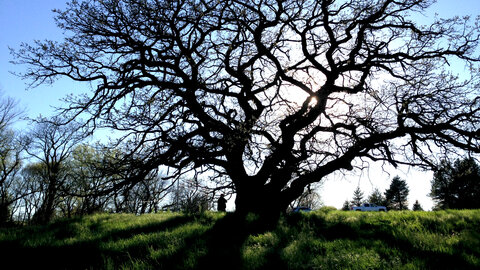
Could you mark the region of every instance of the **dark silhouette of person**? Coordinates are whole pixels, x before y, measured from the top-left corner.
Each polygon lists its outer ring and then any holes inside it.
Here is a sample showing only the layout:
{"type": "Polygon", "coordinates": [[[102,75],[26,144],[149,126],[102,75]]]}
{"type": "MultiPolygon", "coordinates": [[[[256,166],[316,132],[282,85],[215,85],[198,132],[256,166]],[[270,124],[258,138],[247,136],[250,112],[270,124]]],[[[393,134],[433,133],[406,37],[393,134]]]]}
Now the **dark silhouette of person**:
{"type": "Polygon", "coordinates": [[[227,201],[224,197],[224,194],[222,194],[218,200],[217,203],[217,210],[223,212],[227,211],[226,210],[226,205],[227,201]]]}

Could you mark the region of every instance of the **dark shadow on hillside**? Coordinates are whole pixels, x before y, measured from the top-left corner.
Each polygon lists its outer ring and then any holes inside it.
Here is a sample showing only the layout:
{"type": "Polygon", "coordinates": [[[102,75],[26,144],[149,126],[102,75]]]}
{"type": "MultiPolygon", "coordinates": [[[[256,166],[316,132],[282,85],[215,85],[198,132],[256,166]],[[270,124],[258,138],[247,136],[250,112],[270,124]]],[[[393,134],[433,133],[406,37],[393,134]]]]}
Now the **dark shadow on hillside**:
{"type": "Polygon", "coordinates": [[[278,220],[255,218],[250,218],[232,213],[228,213],[223,218],[219,219],[206,231],[199,235],[192,235],[183,239],[185,243],[184,247],[168,257],[161,260],[151,262],[150,268],[155,269],[210,269],[226,269],[230,270],[241,269],[245,269],[243,264],[242,249],[246,240],[250,235],[261,234],[268,230],[274,229],[275,225],[277,224],[278,220]],[[192,253],[195,261],[192,265],[186,266],[182,263],[192,257],[192,253]]]}
{"type": "Polygon", "coordinates": [[[242,262],[241,259],[241,248],[247,236],[244,226],[244,220],[239,220],[241,219],[231,213],[215,223],[211,230],[206,233],[207,245],[208,253],[200,259],[198,269],[241,269],[242,262]]]}
{"type": "MultiPolygon", "coordinates": [[[[162,221],[134,227],[126,229],[112,231],[96,239],[85,241],[78,241],[72,244],[52,244],[52,242],[58,242],[76,236],[75,223],[81,219],[63,220],[44,226],[36,226],[29,230],[28,229],[14,241],[4,241],[0,242],[0,252],[3,265],[2,269],[9,269],[4,267],[6,263],[13,269],[103,269],[107,258],[119,262],[129,259],[130,255],[124,252],[114,252],[100,249],[99,244],[108,241],[116,241],[128,238],[141,233],[146,234],[161,231],[172,230],[195,220],[192,216],[177,216],[162,221]],[[31,234],[51,234],[54,241],[45,245],[34,248],[24,246],[25,242],[31,239],[31,234]]],[[[97,223],[92,223],[90,230],[96,230],[102,220],[101,218],[97,223]]]]}
{"type": "MultiPolygon", "coordinates": [[[[354,222],[325,220],[321,215],[289,215],[282,218],[281,222],[256,218],[247,218],[233,214],[228,214],[219,219],[206,215],[189,216],[187,215],[175,216],[165,220],[105,233],[99,225],[109,219],[92,223],[89,228],[93,232],[98,231],[100,235],[95,239],[62,246],[47,245],[37,248],[26,248],[22,244],[30,238],[29,233],[49,233],[57,240],[64,240],[78,235],[75,222],[63,221],[42,227],[37,227],[24,231],[24,235],[19,235],[19,241],[0,242],[0,254],[3,263],[12,261],[15,269],[105,269],[107,265],[112,269],[117,269],[123,266],[129,267],[131,262],[141,261],[146,269],[245,269],[245,263],[243,259],[243,247],[250,235],[260,235],[266,232],[272,232],[279,240],[270,249],[258,269],[286,269],[290,267],[280,252],[295,241],[299,240],[299,234],[309,235],[306,241],[315,239],[329,243],[339,240],[351,240],[355,248],[372,250],[388,263],[391,258],[391,251],[398,252],[402,265],[416,260],[424,263],[426,269],[477,269],[464,257],[465,251],[473,257],[480,257],[480,248],[474,246],[480,243],[480,232],[471,230],[468,242],[463,241],[457,244],[458,251],[451,253],[427,251],[414,246],[408,238],[397,237],[391,224],[387,221],[377,220],[374,224],[361,220],[354,222]],[[135,236],[159,236],[151,242],[139,242],[117,250],[105,250],[100,247],[102,243],[127,241],[135,236]],[[173,241],[177,246],[168,253],[153,258],[149,256],[149,251],[162,251],[173,241]],[[163,234],[174,238],[164,239],[163,234]]],[[[301,260],[306,262],[300,268],[307,269],[317,256],[327,256],[327,251],[320,246],[306,246],[301,260]]],[[[351,252],[347,249],[341,249],[337,252],[351,252]]],[[[325,264],[324,269],[335,269],[325,264]]],[[[0,266],[3,270],[10,268],[0,266]]]]}
{"type": "Polygon", "coordinates": [[[208,252],[204,257],[200,259],[198,269],[242,269],[242,247],[246,239],[253,230],[258,230],[255,225],[250,223],[245,220],[245,217],[232,214],[228,214],[222,219],[216,222],[212,229],[206,234],[207,240],[207,248],[208,252]]]}
{"type": "Polygon", "coordinates": [[[230,213],[217,220],[201,215],[183,215],[170,218],[160,222],[154,222],[129,228],[105,232],[101,227],[104,222],[110,222],[108,216],[97,218],[96,222],[91,223],[87,228],[92,232],[98,232],[99,236],[94,239],[82,241],[76,241],[71,244],[63,244],[62,242],[69,239],[75,239],[78,235],[78,223],[82,223],[82,218],[76,218],[68,220],[61,220],[45,226],[36,226],[25,228],[15,241],[0,241],[0,254],[5,258],[3,262],[13,263],[15,269],[105,269],[107,266],[116,269],[137,259],[147,264],[148,269],[182,269],[187,268],[200,269],[242,269],[242,246],[249,235],[262,233],[268,229],[272,229],[276,221],[255,218],[248,220],[243,216],[230,213]],[[157,259],[148,258],[149,247],[157,250],[162,249],[164,244],[161,239],[150,246],[140,242],[120,250],[107,250],[100,247],[100,243],[117,242],[129,239],[137,235],[146,235],[160,233],[172,233],[179,228],[202,224],[209,228],[204,231],[196,232],[187,228],[185,234],[179,235],[178,241],[183,243],[175,251],[157,259]],[[52,239],[45,244],[35,248],[25,247],[25,242],[31,240],[34,233],[41,235],[51,235],[52,239]],[[188,258],[196,260],[186,268],[184,264],[188,258]]]}

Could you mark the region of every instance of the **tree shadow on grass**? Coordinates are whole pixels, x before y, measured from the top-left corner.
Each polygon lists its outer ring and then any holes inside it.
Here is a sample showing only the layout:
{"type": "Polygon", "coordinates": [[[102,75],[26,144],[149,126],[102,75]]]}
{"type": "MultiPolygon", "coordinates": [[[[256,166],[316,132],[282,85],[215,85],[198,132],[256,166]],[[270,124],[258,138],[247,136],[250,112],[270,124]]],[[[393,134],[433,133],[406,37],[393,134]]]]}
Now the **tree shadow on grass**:
{"type": "MultiPolygon", "coordinates": [[[[219,219],[213,220],[209,219],[204,216],[194,216],[194,220],[188,221],[188,220],[176,228],[180,232],[183,228],[187,229],[178,234],[178,241],[181,242],[175,250],[167,255],[152,257],[143,257],[141,265],[131,266],[133,267],[153,269],[245,269],[243,257],[243,250],[246,239],[251,235],[261,234],[268,230],[272,230],[279,220],[273,220],[269,218],[261,218],[255,215],[244,216],[233,213],[229,213],[219,219]],[[200,226],[203,222],[204,227],[200,226]]],[[[128,253],[135,258],[140,258],[142,252],[147,252],[145,246],[131,247],[128,253]]],[[[155,243],[149,246],[152,251],[163,251],[163,244],[155,243]]],[[[172,227],[169,233],[175,233],[172,227]]],[[[166,241],[167,246],[170,241],[166,241]]]]}
{"type": "MultiPolygon", "coordinates": [[[[189,229],[189,233],[181,237],[182,246],[166,256],[154,258],[148,258],[143,261],[146,262],[142,267],[153,269],[239,269],[245,269],[243,258],[243,249],[246,239],[251,235],[260,234],[271,228],[277,221],[267,220],[254,215],[249,217],[232,213],[229,213],[224,216],[214,221],[209,220],[202,216],[197,216],[193,222],[183,224],[184,227],[200,223],[205,223],[205,230],[201,229],[197,231],[189,229]]],[[[153,245],[150,247],[154,250],[162,247],[153,245]]],[[[145,247],[138,247],[141,249],[145,247]]]]}
{"type": "MultiPolygon", "coordinates": [[[[359,222],[350,222],[342,220],[325,222],[324,217],[312,215],[307,218],[293,215],[286,218],[289,228],[293,231],[301,231],[310,237],[302,239],[303,243],[298,254],[302,253],[305,265],[309,265],[313,268],[330,269],[344,268],[353,269],[383,269],[388,268],[397,269],[401,268],[418,269],[480,269],[466,257],[471,256],[478,258],[480,249],[475,247],[475,243],[480,243],[480,233],[470,232],[467,240],[463,239],[458,243],[451,246],[453,251],[443,250],[441,245],[431,247],[421,246],[422,239],[414,239],[415,236],[429,240],[427,236],[423,235],[425,231],[407,231],[412,229],[399,228],[388,221],[380,219],[371,224],[360,217],[359,222]],[[358,258],[365,255],[370,255],[375,262],[368,262],[366,258],[358,258]],[[315,265],[314,261],[322,261],[324,265],[315,265]],[[349,257],[354,259],[342,261],[342,257],[349,257]],[[325,259],[318,259],[320,253],[325,259]],[[338,265],[334,267],[329,262],[333,262],[338,265]],[[370,267],[363,268],[362,263],[370,267]],[[346,263],[341,267],[337,266],[342,263],[346,263]],[[436,248],[440,250],[431,250],[436,248]],[[319,250],[311,250],[316,248],[319,250]]],[[[269,265],[264,265],[267,270],[269,265]]],[[[465,230],[462,234],[468,234],[465,230]]]]}
{"type": "Polygon", "coordinates": [[[270,216],[261,216],[254,214],[242,215],[230,214],[219,220],[207,234],[208,240],[208,253],[199,262],[199,269],[250,269],[260,267],[259,269],[286,269],[284,262],[279,258],[277,250],[280,248],[280,242],[268,247],[266,252],[255,258],[252,261],[248,259],[249,238],[263,235],[276,230],[279,223],[280,217],[276,215],[270,216]]]}
{"type": "Polygon", "coordinates": [[[173,230],[195,220],[193,216],[179,215],[157,222],[151,222],[147,224],[135,226],[125,229],[119,229],[103,232],[98,228],[102,222],[109,221],[107,216],[99,219],[90,225],[90,230],[99,231],[99,237],[86,240],[74,241],[70,244],[64,242],[70,238],[75,238],[78,234],[76,223],[81,222],[81,218],[77,218],[68,220],[63,220],[44,226],[32,226],[23,230],[19,229],[15,240],[10,240],[0,241],[0,253],[4,266],[8,265],[14,269],[104,269],[106,261],[113,261],[114,266],[128,260],[132,259],[128,253],[131,249],[117,250],[109,250],[101,247],[101,244],[109,241],[114,242],[118,242],[140,234],[147,234],[157,232],[173,230]]]}
{"type": "Polygon", "coordinates": [[[434,251],[423,249],[405,236],[399,237],[398,232],[387,220],[376,220],[374,224],[363,220],[356,222],[326,220],[323,216],[307,215],[293,215],[282,218],[280,222],[231,214],[213,217],[207,214],[198,216],[186,215],[173,216],[166,219],[106,231],[103,225],[114,220],[105,216],[87,224],[88,229],[95,237],[84,240],[74,239],[85,226],[80,226],[82,220],[62,221],[46,226],[33,227],[18,231],[14,240],[0,240],[0,255],[4,264],[13,265],[12,269],[133,269],[137,268],[148,269],[309,269],[317,268],[336,269],[342,265],[346,268],[359,269],[366,265],[369,269],[400,268],[412,263],[414,269],[476,269],[477,265],[468,260],[464,255],[476,257],[480,256],[480,249],[474,246],[480,243],[480,233],[473,231],[468,237],[469,241],[463,240],[454,246],[454,252],[434,251]],[[46,237],[53,237],[52,241],[47,241],[43,244],[31,245],[27,241],[44,241],[46,237]],[[364,255],[371,255],[376,264],[369,261],[364,255]],[[67,245],[70,238],[77,240],[67,245]]]}
{"type": "Polygon", "coordinates": [[[229,214],[220,220],[218,220],[211,230],[206,233],[207,245],[207,249],[208,251],[199,261],[198,269],[242,269],[242,247],[246,239],[253,229],[247,220],[243,217],[233,214],[229,214]]]}
{"type": "Polygon", "coordinates": [[[82,218],[62,220],[43,226],[35,226],[18,229],[15,239],[0,241],[0,253],[3,258],[4,265],[12,265],[14,269],[116,269],[123,268],[130,269],[134,268],[155,269],[243,269],[242,256],[242,246],[249,235],[263,232],[273,225],[257,217],[249,218],[230,213],[220,218],[213,218],[206,215],[177,215],[161,221],[136,225],[126,228],[111,229],[107,231],[103,228],[105,223],[114,222],[108,215],[96,217],[94,221],[89,220],[88,225],[82,224],[82,218]],[[78,238],[83,229],[94,235],[83,240],[78,238]]]}

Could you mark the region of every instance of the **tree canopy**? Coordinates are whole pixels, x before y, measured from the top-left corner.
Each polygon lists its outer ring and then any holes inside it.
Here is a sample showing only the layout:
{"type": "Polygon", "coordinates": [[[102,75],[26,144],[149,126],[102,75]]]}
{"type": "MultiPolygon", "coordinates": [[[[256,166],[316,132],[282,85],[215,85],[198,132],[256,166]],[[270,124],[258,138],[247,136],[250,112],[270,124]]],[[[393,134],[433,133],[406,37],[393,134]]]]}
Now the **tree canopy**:
{"type": "Polygon", "coordinates": [[[480,208],[480,168],[476,161],[472,158],[466,158],[462,159],[458,159],[452,163],[444,160],[434,173],[430,195],[436,204],[435,207],[439,209],[475,209],[480,208]]]}
{"type": "Polygon", "coordinates": [[[404,210],[408,209],[408,203],[407,198],[408,200],[409,189],[406,183],[407,182],[396,175],[392,180],[389,188],[385,192],[385,198],[387,205],[390,209],[399,210],[404,210]]]}
{"type": "Polygon", "coordinates": [[[381,206],[385,205],[385,198],[378,188],[375,188],[373,192],[369,195],[368,200],[368,202],[373,203],[377,205],[381,206]]]}
{"type": "Polygon", "coordinates": [[[421,205],[418,201],[417,199],[413,205],[412,210],[415,211],[423,211],[423,209],[421,205]]]}
{"type": "Polygon", "coordinates": [[[22,115],[22,111],[17,108],[17,103],[14,99],[2,97],[0,92],[0,226],[4,225],[10,221],[11,221],[11,206],[20,196],[11,192],[18,183],[18,175],[21,168],[22,160],[22,156],[21,154],[25,145],[23,141],[18,138],[12,128],[14,121],[22,115]]]}
{"type": "Polygon", "coordinates": [[[354,190],[353,196],[353,200],[352,198],[351,204],[354,206],[360,206],[364,201],[364,193],[361,191],[360,186],[356,186],[358,187],[354,190]]]}
{"type": "MultiPolygon", "coordinates": [[[[128,160],[142,160],[135,164],[137,174],[144,175],[160,166],[167,166],[172,178],[186,174],[207,172],[218,188],[232,188],[236,194],[237,211],[260,211],[270,209],[286,209],[289,203],[301,195],[309,184],[320,181],[331,173],[363,167],[368,160],[429,167],[434,164],[432,152],[449,153],[459,148],[478,154],[480,133],[478,48],[479,34],[478,22],[467,18],[436,19],[430,24],[416,22],[415,17],[431,5],[431,0],[323,0],[184,0],[180,1],[120,0],[86,1],[70,1],[65,11],[56,10],[56,22],[66,35],[63,41],[38,41],[13,52],[16,63],[28,65],[28,70],[21,75],[35,85],[54,82],[59,76],[90,83],[92,90],[90,94],[70,97],[64,113],[72,117],[86,117],[89,128],[111,128],[123,134],[118,143],[123,143],[129,151],[128,160]],[[451,62],[467,68],[462,80],[448,69],[451,62]]],[[[125,185],[135,181],[133,177],[125,179],[125,185]]]]}

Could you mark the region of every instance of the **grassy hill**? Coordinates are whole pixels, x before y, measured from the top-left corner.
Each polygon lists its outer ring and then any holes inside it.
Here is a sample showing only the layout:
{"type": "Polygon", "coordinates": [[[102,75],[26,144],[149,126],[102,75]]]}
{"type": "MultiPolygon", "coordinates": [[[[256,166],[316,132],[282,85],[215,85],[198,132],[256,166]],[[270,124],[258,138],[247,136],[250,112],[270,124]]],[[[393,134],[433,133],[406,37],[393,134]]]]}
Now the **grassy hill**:
{"type": "Polygon", "coordinates": [[[57,221],[49,225],[0,229],[0,256],[3,270],[8,265],[13,265],[12,269],[39,268],[52,269],[480,269],[480,210],[425,212],[398,212],[376,213],[343,212],[327,209],[283,217],[274,226],[265,226],[257,216],[252,215],[241,221],[231,214],[207,213],[197,216],[174,213],[163,213],[138,216],[123,214],[102,214],[57,221]]]}

